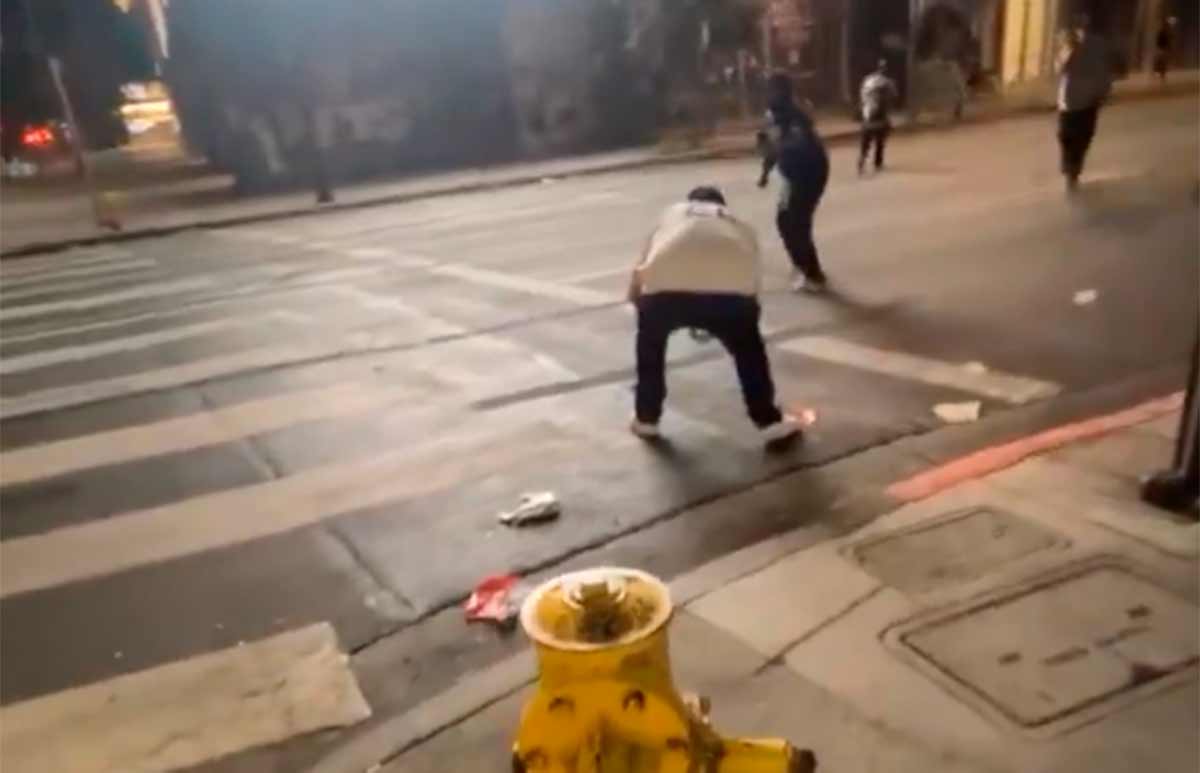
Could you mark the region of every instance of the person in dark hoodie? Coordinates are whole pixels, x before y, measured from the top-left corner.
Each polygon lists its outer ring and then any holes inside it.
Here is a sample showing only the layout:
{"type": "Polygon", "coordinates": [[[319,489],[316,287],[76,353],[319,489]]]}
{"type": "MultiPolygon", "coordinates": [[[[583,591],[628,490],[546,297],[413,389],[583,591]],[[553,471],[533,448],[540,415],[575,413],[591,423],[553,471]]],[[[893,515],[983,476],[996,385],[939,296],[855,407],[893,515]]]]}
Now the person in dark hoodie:
{"type": "Polygon", "coordinates": [[[794,291],[822,292],[827,282],[813,237],[813,219],[828,180],[829,162],[827,151],[808,114],[794,103],[791,79],[786,74],[774,74],[768,81],[768,127],[758,133],[758,142],[763,161],[758,186],[767,186],[771,170],[777,167],[781,178],[776,221],[778,231],[795,269],[795,277],[791,285],[794,291]]]}
{"type": "Polygon", "coordinates": [[[1075,28],[1067,32],[1058,60],[1059,78],[1058,101],[1058,135],[1061,151],[1061,168],[1068,192],[1073,192],[1077,189],[1087,153],[1095,133],[1099,111],[1111,90],[1114,71],[1113,55],[1106,41],[1091,29],[1090,19],[1084,14],[1077,16],[1075,28]]]}

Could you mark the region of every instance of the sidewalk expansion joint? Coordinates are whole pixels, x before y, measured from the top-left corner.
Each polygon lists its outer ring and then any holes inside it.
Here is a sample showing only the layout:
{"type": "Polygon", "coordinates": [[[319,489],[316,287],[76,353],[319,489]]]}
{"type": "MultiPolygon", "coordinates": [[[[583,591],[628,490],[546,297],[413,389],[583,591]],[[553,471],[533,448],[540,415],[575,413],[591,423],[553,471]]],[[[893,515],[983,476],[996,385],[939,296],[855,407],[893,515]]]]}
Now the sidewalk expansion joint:
{"type": "Polygon", "coordinates": [[[874,599],[889,586],[882,584],[877,584],[870,590],[854,599],[839,610],[786,644],[775,654],[768,658],[753,671],[756,677],[772,666],[784,665],[785,658],[790,651],[811,639],[826,629],[847,617],[859,608],[874,599]]]}

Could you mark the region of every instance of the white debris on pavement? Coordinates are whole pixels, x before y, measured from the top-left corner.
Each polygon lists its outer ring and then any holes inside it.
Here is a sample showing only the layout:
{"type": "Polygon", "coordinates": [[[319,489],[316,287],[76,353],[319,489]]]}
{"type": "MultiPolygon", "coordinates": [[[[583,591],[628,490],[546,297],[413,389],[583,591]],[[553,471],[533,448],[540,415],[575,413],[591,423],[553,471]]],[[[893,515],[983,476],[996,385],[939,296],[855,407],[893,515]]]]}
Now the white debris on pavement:
{"type": "Polygon", "coordinates": [[[1098,291],[1094,289],[1087,289],[1078,291],[1074,294],[1073,299],[1074,304],[1078,306],[1088,305],[1095,302],[1098,297],[1098,291]]]}
{"type": "Polygon", "coordinates": [[[981,408],[981,401],[968,401],[959,403],[941,403],[933,406],[933,412],[938,418],[947,423],[954,424],[974,422],[979,419],[981,408]]]}
{"type": "Polygon", "coordinates": [[[561,507],[554,493],[549,491],[527,493],[522,495],[516,508],[499,513],[497,517],[501,523],[511,526],[520,526],[552,520],[558,517],[561,511],[561,507]]]}

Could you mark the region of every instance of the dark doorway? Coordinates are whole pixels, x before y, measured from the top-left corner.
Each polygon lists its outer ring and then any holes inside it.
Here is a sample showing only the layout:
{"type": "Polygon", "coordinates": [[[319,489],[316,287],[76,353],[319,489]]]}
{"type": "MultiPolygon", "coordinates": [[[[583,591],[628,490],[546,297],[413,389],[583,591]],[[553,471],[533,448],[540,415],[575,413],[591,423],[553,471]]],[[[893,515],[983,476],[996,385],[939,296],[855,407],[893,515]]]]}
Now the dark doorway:
{"type": "Polygon", "coordinates": [[[910,43],[910,17],[909,0],[852,0],[849,4],[847,45],[848,67],[851,87],[856,93],[858,84],[874,68],[877,61],[882,57],[888,61],[890,70],[898,85],[903,99],[908,91],[908,50],[910,43]]]}

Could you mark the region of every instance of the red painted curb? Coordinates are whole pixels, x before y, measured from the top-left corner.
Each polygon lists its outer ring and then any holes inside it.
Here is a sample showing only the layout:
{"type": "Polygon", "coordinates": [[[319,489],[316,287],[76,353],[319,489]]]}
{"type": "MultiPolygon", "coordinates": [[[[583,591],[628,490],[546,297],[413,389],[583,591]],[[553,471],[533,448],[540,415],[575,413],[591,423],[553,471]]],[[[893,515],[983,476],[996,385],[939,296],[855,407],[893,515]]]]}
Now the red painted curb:
{"type": "Polygon", "coordinates": [[[1105,434],[1126,427],[1153,419],[1182,407],[1183,395],[1181,391],[1114,413],[1061,426],[1009,442],[983,449],[893,484],[886,489],[887,495],[905,502],[923,499],[966,481],[978,478],[1016,464],[1030,456],[1046,452],[1071,443],[1105,434]]]}

